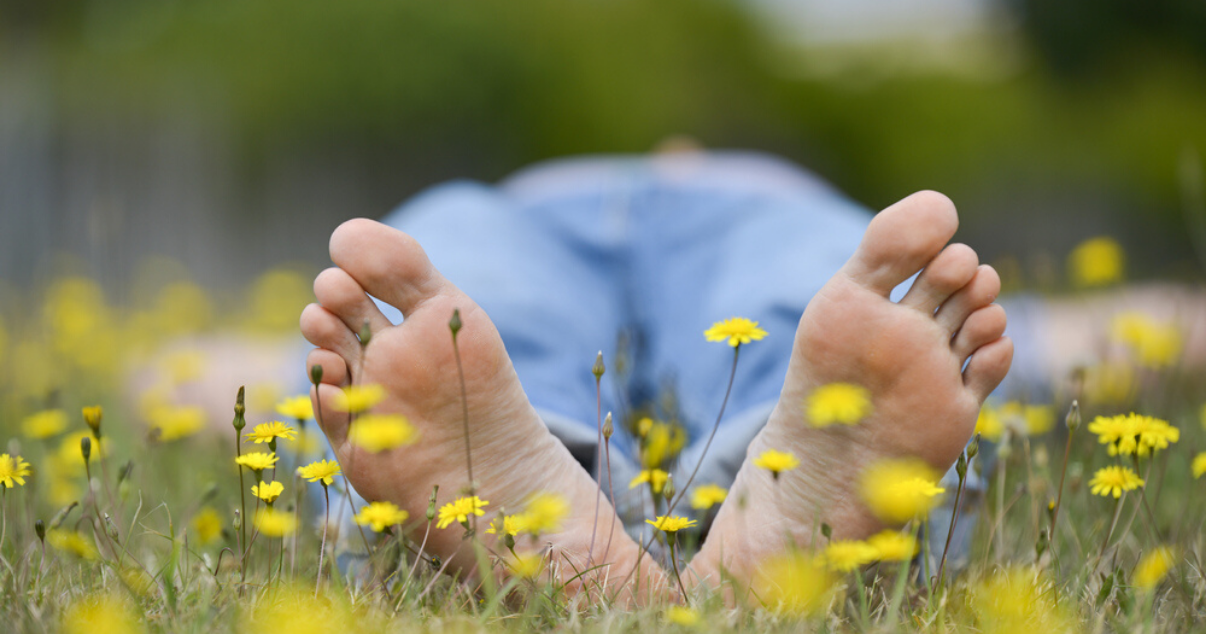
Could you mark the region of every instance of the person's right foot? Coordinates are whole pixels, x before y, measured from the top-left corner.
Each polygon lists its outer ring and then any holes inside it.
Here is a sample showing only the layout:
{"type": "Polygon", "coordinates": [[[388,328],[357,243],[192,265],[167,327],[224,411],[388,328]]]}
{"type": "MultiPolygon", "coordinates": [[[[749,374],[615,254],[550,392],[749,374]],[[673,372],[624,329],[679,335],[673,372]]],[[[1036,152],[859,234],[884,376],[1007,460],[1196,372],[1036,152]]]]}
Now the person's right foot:
{"type": "Polygon", "coordinates": [[[981,403],[1006,375],[1012,356],[1012,342],[1003,336],[1006,320],[1003,308],[993,303],[1000,289],[1000,279],[990,266],[979,265],[975,251],[962,244],[947,245],[959,221],[952,203],[939,193],[921,192],[901,201],[875,216],[855,254],[807,306],[796,332],[792,356],[779,403],[764,428],[749,447],[747,457],[699,555],[691,563],[696,576],[718,578],[721,568],[746,581],[763,559],[780,553],[791,544],[808,545],[821,521],[832,527],[834,539],[864,538],[882,526],[860,500],[857,492],[860,473],[879,459],[901,457],[920,457],[942,474],[954,462],[971,436],[981,403]],[[806,419],[805,398],[818,387],[837,382],[861,385],[870,392],[873,412],[856,426],[812,427],[806,419]],[[802,464],[774,480],[769,472],[754,466],[750,460],[770,448],[794,453],[802,464]],[[920,275],[899,304],[887,299],[892,289],[920,271],[920,275]]]}
{"type": "MultiPolygon", "coordinates": [[[[625,578],[637,560],[637,545],[626,535],[605,498],[596,514],[597,485],[541,421],[525,395],[497,331],[483,310],[435,270],[416,240],[401,232],[371,220],[357,219],[342,224],[331,237],[330,254],[337,267],[322,272],[313,285],[318,302],[307,307],[301,317],[302,333],[316,346],[307,363],[324,367],[319,389],[321,425],[354,488],[368,500],[394,502],[415,518],[423,518],[433,486],[440,485],[440,505],[466,493],[469,484],[463,407],[467,407],[475,494],[490,503],[486,517],[478,518],[478,537],[494,546],[497,536],[486,534],[489,519],[502,507],[514,515],[537,492],[562,495],[571,508],[560,532],[540,536],[540,546],[550,545],[565,580],[592,564],[607,564],[602,574],[615,581],[625,578]],[[332,408],[340,387],[353,383],[383,385],[388,395],[372,412],[406,415],[421,435],[415,445],[380,453],[367,452],[348,441],[349,416],[332,408]],[[463,403],[449,322],[457,308],[463,324],[456,338],[463,366],[467,403],[463,403]],[[397,307],[404,314],[404,323],[392,326],[366,293],[397,307]],[[368,346],[362,348],[356,334],[367,321],[372,335],[368,346]]],[[[427,547],[463,570],[474,571],[473,549],[461,548],[463,529],[455,527],[432,531],[427,547]]],[[[647,575],[659,575],[646,557],[641,564],[647,575]]],[[[515,540],[526,547],[529,539],[515,540]]]]}

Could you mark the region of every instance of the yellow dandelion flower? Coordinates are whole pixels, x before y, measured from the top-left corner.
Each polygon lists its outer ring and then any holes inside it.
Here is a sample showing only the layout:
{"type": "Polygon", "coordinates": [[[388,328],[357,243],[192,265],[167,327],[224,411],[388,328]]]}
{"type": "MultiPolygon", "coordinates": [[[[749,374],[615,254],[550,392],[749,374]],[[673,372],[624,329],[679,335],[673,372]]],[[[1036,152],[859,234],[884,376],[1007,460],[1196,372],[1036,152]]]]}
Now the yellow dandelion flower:
{"type": "Polygon", "coordinates": [[[1206,452],[1201,452],[1196,455],[1192,463],[1192,472],[1195,479],[1199,478],[1204,474],[1206,474],[1206,452]]]}
{"type": "Polygon", "coordinates": [[[918,551],[917,541],[913,536],[890,530],[886,530],[869,537],[866,543],[876,551],[875,560],[887,562],[911,560],[918,551]]]}
{"type": "Polygon", "coordinates": [[[753,462],[754,466],[770,471],[776,479],[780,473],[797,468],[800,464],[795,455],[789,452],[782,452],[772,449],[767,449],[758,456],[753,462]]]}
{"type": "Polygon", "coordinates": [[[866,388],[848,383],[831,383],[814,390],[805,400],[807,422],[814,427],[825,427],[835,424],[854,425],[870,414],[872,409],[870,392],[866,388]]]}
{"type": "Polygon", "coordinates": [[[101,424],[103,417],[103,409],[101,405],[83,407],[81,412],[85,422],[95,435],[99,433],[101,424]]]}
{"type": "Polygon", "coordinates": [[[767,336],[767,332],[758,327],[758,323],[742,317],[733,317],[713,324],[713,326],[704,332],[706,340],[710,342],[727,341],[730,346],[735,347],[747,343],[760,340],[767,336]]]}
{"type": "Polygon", "coordinates": [[[1138,383],[1136,376],[1136,370],[1133,364],[1128,362],[1119,360],[1097,364],[1086,368],[1084,388],[1086,401],[1106,405],[1124,405],[1132,401],[1137,391],[1138,383]]]}
{"type": "Polygon", "coordinates": [[[378,384],[370,384],[366,385],[354,385],[346,387],[341,391],[336,393],[331,406],[339,411],[357,414],[367,411],[378,404],[386,398],[387,392],[384,387],[378,384]]]}
{"type": "Polygon", "coordinates": [[[559,532],[562,528],[562,521],[570,514],[570,505],[564,496],[554,493],[543,492],[535,495],[528,503],[525,510],[521,515],[521,522],[522,530],[533,535],[546,534],[559,532]]]}
{"type": "Polygon", "coordinates": [[[1016,401],[1010,401],[1001,406],[999,414],[1007,426],[1018,434],[1032,436],[1044,434],[1054,428],[1056,416],[1054,407],[1049,405],[1039,405],[1023,404],[1016,401]]]}
{"type": "Polygon", "coordinates": [[[802,552],[794,552],[764,560],[756,569],[754,584],[755,596],[769,609],[789,616],[804,617],[815,615],[824,611],[833,600],[839,579],[824,563],[822,558],[802,552]]]}
{"type": "Polygon", "coordinates": [[[693,627],[700,623],[701,617],[698,611],[684,606],[672,605],[667,608],[664,617],[666,622],[672,624],[687,627],[693,627]]]}
{"type": "Polygon", "coordinates": [[[876,560],[877,550],[865,542],[856,540],[835,540],[830,542],[824,551],[823,556],[827,566],[831,569],[840,572],[850,572],[876,560]]]}
{"type": "Polygon", "coordinates": [[[672,533],[682,529],[691,527],[696,524],[696,520],[690,520],[684,517],[676,516],[660,516],[655,520],[646,520],[646,523],[650,524],[657,529],[668,533],[672,533]]]}
{"type": "Polygon", "coordinates": [[[1152,591],[1175,565],[1176,557],[1176,552],[1173,548],[1166,546],[1161,546],[1146,554],[1137,565],[1132,577],[1134,585],[1144,591],[1152,591]]]}
{"type": "Polygon", "coordinates": [[[279,415],[300,420],[306,420],[314,418],[313,404],[309,395],[300,395],[286,398],[275,405],[275,410],[279,415]]]}
{"type": "Polygon", "coordinates": [[[81,451],[81,440],[89,437],[91,444],[91,460],[97,460],[107,455],[106,447],[108,443],[94,440],[90,431],[79,431],[63,435],[54,459],[55,470],[76,474],[83,474],[85,470],[84,460],[81,451]]]}
{"type": "Polygon", "coordinates": [[[272,503],[283,493],[284,487],[282,482],[263,482],[251,487],[253,495],[268,503],[272,503]]]}
{"type": "Polygon", "coordinates": [[[860,479],[860,495],[870,510],[882,521],[892,524],[902,524],[914,518],[927,515],[941,500],[940,496],[946,490],[937,486],[939,474],[922,461],[913,459],[890,459],[876,462],[865,470],[860,479]]]}
{"type": "Polygon", "coordinates": [[[401,510],[394,504],[390,502],[373,502],[365,506],[361,510],[354,518],[355,522],[360,525],[369,525],[374,532],[382,532],[388,526],[399,525],[405,522],[409,515],[405,510],[401,510]]]}
{"type": "Polygon", "coordinates": [[[25,476],[31,475],[30,466],[20,455],[12,456],[6,453],[0,455],[0,484],[7,488],[14,488],[14,486],[25,484],[25,476]]]}
{"type": "Polygon", "coordinates": [[[275,467],[278,457],[275,453],[259,452],[250,452],[237,457],[235,460],[236,464],[247,468],[253,471],[261,471],[275,467]]]}
{"type": "Polygon", "coordinates": [[[1128,491],[1144,486],[1144,481],[1130,468],[1118,466],[1110,466],[1098,470],[1090,482],[1091,493],[1105,497],[1114,496],[1117,500],[1123,491],[1128,491]]]}
{"type": "Polygon", "coordinates": [[[1111,335],[1114,340],[1128,346],[1134,353],[1136,362],[1141,366],[1155,368],[1172,366],[1179,358],[1183,345],[1183,338],[1180,330],[1175,324],[1158,322],[1143,313],[1135,312],[1126,312],[1115,317],[1111,326],[1111,335]]]}
{"type": "Polygon", "coordinates": [[[150,409],[148,416],[152,435],[160,442],[170,442],[191,436],[202,430],[205,426],[205,412],[202,408],[195,406],[161,406],[150,409]]]}
{"type": "Polygon", "coordinates": [[[686,445],[686,433],[680,426],[662,422],[656,422],[646,418],[650,423],[641,435],[641,458],[643,466],[650,469],[659,467],[676,457],[686,445]]]}
{"type": "Polygon", "coordinates": [[[298,474],[312,483],[320,481],[325,485],[331,485],[335,476],[340,475],[341,469],[338,463],[334,461],[328,461],[323,459],[297,469],[298,474]]]}
{"type": "Polygon", "coordinates": [[[718,485],[710,483],[708,484],[700,485],[693,488],[691,496],[691,507],[698,510],[706,510],[717,504],[723,503],[727,497],[727,490],[718,485]]]}
{"type": "Polygon", "coordinates": [[[348,433],[348,440],[353,444],[373,453],[377,453],[413,444],[418,440],[418,432],[405,416],[392,414],[367,414],[356,419],[348,433]]]}
{"type": "Polygon", "coordinates": [[[265,507],[256,512],[253,520],[255,528],[264,535],[270,537],[283,537],[296,531],[298,524],[296,516],[292,513],[265,507]]]}
{"type": "Polygon", "coordinates": [[[1054,599],[1059,594],[1051,588],[1050,582],[1042,579],[1034,569],[1024,568],[1015,568],[993,573],[983,581],[975,585],[971,593],[969,605],[978,622],[978,631],[988,634],[1013,634],[1023,632],[1081,632],[1073,614],[1061,608],[1054,599]]]}
{"type": "Polygon", "coordinates": [[[195,541],[203,546],[214,542],[220,537],[223,524],[222,518],[214,508],[206,506],[199,511],[193,518],[191,522],[191,526],[195,535],[195,541]]]}
{"type": "Polygon", "coordinates": [[[516,576],[527,579],[533,579],[538,576],[543,568],[544,561],[543,557],[536,555],[525,555],[521,554],[516,557],[515,561],[509,563],[510,568],[516,576]]]}
{"type": "Polygon", "coordinates": [[[1165,449],[1171,444],[1179,441],[1180,431],[1165,421],[1151,417],[1131,414],[1106,417],[1098,416],[1088,426],[1089,431],[1098,435],[1100,444],[1106,444],[1110,456],[1135,454],[1144,458],[1159,449],[1165,449]]]}
{"type": "Polygon", "coordinates": [[[974,433],[979,433],[983,439],[995,442],[999,442],[1003,436],[1005,428],[1004,422],[998,410],[986,402],[981,407],[975,426],[974,433]]]}
{"type": "Polygon", "coordinates": [[[68,419],[66,413],[60,409],[51,409],[35,413],[25,418],[22,423],[22,431],[27,438],[36,439],[44,439],[53,437],[63,432],[68,427],[68,419]]]}
{"type": "Polygon", "coordinates": [[[296,437],[297,431],[285,423],[278,421],[272,421],[256,425],[252,432],[246,434],[244,439],[252,441],[257,444],[267,443],[277,438],[281,438],[287,440],[291,440],[296,437]]]}
{"type": "Polygon", "coordinates": [[[482,509],[490,503],[475,496],[471,497],[461,497],[445,505],[439,509],[439,516],[436,527],[442,529],[455,522],[466,523],[470,515],[482,516],[486,513],[482,509]]]}
{"type": "Polygon", "coordinates": [[[63,615],[62,630],[65,634],[135,634],[146,631],[138,615],[127,602],[111,595],[99,596],[94,595],[80,600],[71,605],[63,615]]]}
{"type": "Polygon", "coordinates": [[[631,480],[629,484],[629,489],[633,489],[642,484],[648,483],[652,491],[656,494],[661,494],[669,476],[668,472],[658,469],[647,469],[641,471],[638,475],[631,480]]]}
{"type": "Polygon", "coordinates": [[[46,540],[51,546],[60,551],[72,554],[82,559],[94,560],[98,558],[99,554],[93,541],[86,538],[78,532],[64,529],[53,529],[46,532],[46,540]]]}
{"type": "Polygon", "coordinates": [[[1084,241],[1072,250],[1068,257],[1068,274],[1074,286],[1082,288],[1098,287],[1113,284],[1122,280],[1125,268],[1125,253],[1121,245],[1115,240],[1107,236],[1098,236],[1084,241]]]}
{"type": "Polygon", "coordinates": [[[500,516],[491,521],[490,525],[486,531],[489,534],[497,534],[504,533],[513,536],[517,536],[524,528],[522,518],[518,518],[514,515],[500,516]]]}

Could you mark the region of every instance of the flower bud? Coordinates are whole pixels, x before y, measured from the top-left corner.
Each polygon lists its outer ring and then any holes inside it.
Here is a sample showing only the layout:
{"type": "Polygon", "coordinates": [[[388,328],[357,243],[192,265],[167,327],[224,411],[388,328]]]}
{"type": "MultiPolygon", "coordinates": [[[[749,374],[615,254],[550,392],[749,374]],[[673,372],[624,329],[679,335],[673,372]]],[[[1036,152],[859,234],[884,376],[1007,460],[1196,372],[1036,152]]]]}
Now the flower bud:
{"type": "Polygon", "coordinates": [[[981,436],[978,432],[973,437],[966,449],[967,457],[969,461],[976,457],[978,453],[981,436]]]}
{"type": "Polygon", "coordinates": [[[234,407],[234,418],[232,421],[232,425],[237,431],[241,432],[246,425],[244,415],[246,410],[245,403],[245,387],[240,385],[236,398],[236,403],[234,407]]]}
{"type": "Polygon", "coordinates": [[[312,384],[316,386],[320,384],[323,376],[323,367],[319,364],[314,364],[310,369],[310,379],[312,384]]]}
{"type": "Polygon", "coordinates": [[[603,436],[605,440],[609,440],[614,432],[612,412],[608,412],[604,420],[602,431],[603,436]]]}
{"type": "Polygon", "coordinates": [[[832,527],[827,523],[822,522],[821,527],[821,532],[824,537],[828,540],[832,540],[832,527]]]}
{"type": "Polygon", "coordinates": [[[662,493],[665,499],[672,500],[675,494],[675,487],[672,475],[667,475],[665,484],[662,493]]]}
{"type": "Polygon", "coordinates": [[[432,493],[429,499],[429,504],[426,513],[426,517],[429,523],[435,518],[437,511],[437,495],[439,486],[438,484],[433,487],[432,493]]]}
{"type": "Polygon", "coordinates": [[[101,424],[103,416],[103,408],[98,404],[97,406],[83,407],[82,412],[83,417],[87,425],[92,431],[94,436],[99,439],[101,435],[101,424]]]}
{"type": "Polygon", "coordinates": [[[449,326],[454,340],[463,324],[458,309],[454,309],[453,314],[449,322],[449,326]]]}
{"type": "Polygon", "coordinates": [[[1070,432],[1075,432],[1080,425],[1081,421],[1081,415],[1078,400],[1074,399],[1065,420],[1067,426],[1070,432]]]}
{"type": "Polygon", "coordinates": [[[86,464],[89,461],[92,453],[92,439],[86,435],[85,437],[81,438],[80,445],[81,453],[86,464]]]}
{"type": "Polygon", "coordinates": [[[49,529],[53,530],[60,527],[74,508],[78,505],[78,501],[73,501],[72,503],[55,514],[50,522],[49,529]]]}
{"type": "Polygon", "coordinates": [[[45,538],[46,528],[44,521],[41,519],[37,519],[34,524],[35,532],[39,540],[43,542],[45,538]]]}
{"type": "Polygon", "coordinates": [[[360,345],[364,347],[368,346],[372,337],[372,333],[369,320],[365,319],[358,333],[358,337],[360,341],[360,345]]]}
{"type": "Polygon", "coordinates": [[[241,529],[242,521],[240,509],[234,509],[232,525],[235,530],[241,529]]]}
{"type": "Polygon", "coordinates": [[[598,382],[604,374],[606,369],[604,363],[602,351],[599,351],[597,355],[596,359],[592,368],[592,373],[595,377],[598,382]]]}
{"type": "Polygon", "coordinates": [[[956,464],[956,471],[961,481],[966,477],[968,467],[968,463],[966,453],[964,453],[959,455],[956,464]]]}
{"type": "Polygon", "coordinates": [[[438,555],[431,555],[430,564],[433,570],[440,570],[442,567],[442,561],[438,555]]]}
{"type": "Polygon", "coordinates": [[[104,513],[103,516],[105,524],[105,530],[110,539],[115,543],[120,543],[119,532],[116,526],[108,513],[104,513]]]}

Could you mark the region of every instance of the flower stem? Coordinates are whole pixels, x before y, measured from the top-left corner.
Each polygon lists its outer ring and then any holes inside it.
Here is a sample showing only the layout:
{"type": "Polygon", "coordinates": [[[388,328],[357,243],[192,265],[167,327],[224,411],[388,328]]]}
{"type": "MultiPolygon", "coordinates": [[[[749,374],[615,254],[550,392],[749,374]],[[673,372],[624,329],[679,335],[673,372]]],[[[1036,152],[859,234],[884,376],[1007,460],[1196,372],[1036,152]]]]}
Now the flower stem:
{"type": "Polygon", "coordinates": [[[677,536],[676,532],[669,535],[667,542],[670,553],[671,566],[676,580],[679,586],[682,596],[684,604],[690,605],[688,594],[682,581],[677,564],[676,548],[677,536]]]}
{"type": "Polygon", "coordinates": [[[944,547],[941,557],[936,584],[941,587],[944,581],[945,563],[949,550],[954,532],[956,528],[958,519],[962,494],[965,485],[966,475],[966,471],[958,474],[959,478],[956,495],[951,520],[949,525],[944,547]]]}
{"type": "Polygon", "coordinates": [[[325,499],[324,512],[324,518],[322,538],[320,545],[320,553],[316,577],[315,598],[317,598],[321,584],[323,569],[323,563],[328,530],[329,526],[329,493],[327,484],[323,481],[324,501],[325,499]]]}
{"type": "Polygon", "coordinates": [[[597,431],[598,438],[596,447],[595,468],[595,478],[597,486],[595,509],[591,537],[588,550],[588,568],[594,566],[594,549],[598,525],[598,519],[601,503],[602,481],[602,462],[603,442],[601,404],[601,373],[595,373],[596,387],[597,431]]]}
{"type": "MultiPolygon", "coordinates": [[[[459,309],[454,309],[453,317],[450,323],[450,327],[454,356],[456,363],[461,396],[463,429],[465,438],[465,449],[468,480],[468,495],[472,497],[476,496],[475,483],[470,443],[469,413],[468,409],[466,384],[457,339],[457,335],[461,327],[459,309]]],[[[477,533],[476,514],[472,514],[470,517],[471,527],[475,537],[477,533]]]]}

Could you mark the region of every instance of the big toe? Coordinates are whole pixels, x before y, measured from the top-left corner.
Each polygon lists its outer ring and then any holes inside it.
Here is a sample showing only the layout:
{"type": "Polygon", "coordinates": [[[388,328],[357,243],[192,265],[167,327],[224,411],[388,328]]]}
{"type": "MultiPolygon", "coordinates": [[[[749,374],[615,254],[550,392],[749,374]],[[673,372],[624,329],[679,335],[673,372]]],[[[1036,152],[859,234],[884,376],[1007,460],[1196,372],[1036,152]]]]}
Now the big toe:
{"type": "Polygon", "coordinates": [[[844,271],[852,279],[886,297],[895,287],[919,271],[938,255],[953,236],[958,226],[958,217],[953,203],[944,195],[931,191],[923,191],[911,195],[883,210],[872,220],[856,253],[846,265],[844,271]]]}
{"type": "Polygon", "coordinates": [[[450,284],[434,267],[417,241],[405,233],[376,221],[361,218],[346,221],[337,228],[330,239],[330,253],[332,261],[346,272],[368,293],[398,308],[405,316],[412,312],[424,301],[445,291],[450,284]]]}

